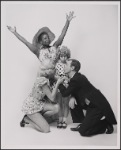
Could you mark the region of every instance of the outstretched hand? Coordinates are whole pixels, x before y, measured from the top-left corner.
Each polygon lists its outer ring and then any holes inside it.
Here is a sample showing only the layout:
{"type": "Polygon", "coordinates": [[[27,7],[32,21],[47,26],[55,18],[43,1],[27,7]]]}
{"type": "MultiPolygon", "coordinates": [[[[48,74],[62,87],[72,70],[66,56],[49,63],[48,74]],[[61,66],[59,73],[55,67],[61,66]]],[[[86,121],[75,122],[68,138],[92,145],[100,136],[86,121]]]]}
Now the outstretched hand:
{"type": "Polygon", "coordinates": [[[16,31],[16,27],[12,28],[11,26],[7,26],[8,30],[9,30],[13,33],[17,32],[16,31]]]}
{"type": "Polygon", "coordinates": [[[77,16],[74,16],[74,11],[70,11],[69,14],[66,14],[66,18],[69,22],[74,18],[77,16]]]}

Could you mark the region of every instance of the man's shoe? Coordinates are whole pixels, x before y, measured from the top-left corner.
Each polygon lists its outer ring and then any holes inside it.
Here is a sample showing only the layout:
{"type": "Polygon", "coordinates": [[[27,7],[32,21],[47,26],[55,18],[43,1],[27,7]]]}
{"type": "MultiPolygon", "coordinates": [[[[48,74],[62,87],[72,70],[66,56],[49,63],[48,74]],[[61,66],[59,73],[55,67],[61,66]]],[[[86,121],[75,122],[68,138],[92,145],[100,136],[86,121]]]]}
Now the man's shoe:
{"type": "Polygon", "coordinates": [[[114,130],[113,125],[109,124],[108,123],[107,128],[106,134],[110,134],[113,133],[114,130]]]}
{"type": "Polygon", "coordinates": [[[81,125],[80,123],[76,128],[70,128],[72,132],[73,131],[79,131],[79,129],[81,125]]]}

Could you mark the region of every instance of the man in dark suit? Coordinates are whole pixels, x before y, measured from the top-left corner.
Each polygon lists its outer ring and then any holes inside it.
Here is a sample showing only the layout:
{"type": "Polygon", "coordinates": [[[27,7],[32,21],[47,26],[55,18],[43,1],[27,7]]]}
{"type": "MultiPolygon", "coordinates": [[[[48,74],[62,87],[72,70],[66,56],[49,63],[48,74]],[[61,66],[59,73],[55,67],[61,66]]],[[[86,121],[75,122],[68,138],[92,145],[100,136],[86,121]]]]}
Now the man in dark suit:
{"type": "MultiPolygon", "coordinates": [[[[73,109],[71,109],[72,119],[74,118],[75,114],[78,114],[79,116],[80,112],[78,110],[86,107],[87,110],[86,115],[81,124],[75,128],[71,128],[72,131],[79,131],[82,136],[90,136],[103,133],[111,134],[113,131],[113,125],[117,124],[117,122],[115,118],[115,116],[109,103],[103,94],[91,84],[85,76],[78,72],[80,69],[81,65],[79,61],[78,60],[70,59],[70,61],[69,59],[65,68],[65,72],[70,78],[69,86],[66,88],[62,83],[59,87],[59,89],[63,97],[68,97],[69,95],[74,96],[77,102],[78,109],[76,109],[76,107],[73,109]]],[[[73,104],[73,100],[69,103],[73,104]]]]}

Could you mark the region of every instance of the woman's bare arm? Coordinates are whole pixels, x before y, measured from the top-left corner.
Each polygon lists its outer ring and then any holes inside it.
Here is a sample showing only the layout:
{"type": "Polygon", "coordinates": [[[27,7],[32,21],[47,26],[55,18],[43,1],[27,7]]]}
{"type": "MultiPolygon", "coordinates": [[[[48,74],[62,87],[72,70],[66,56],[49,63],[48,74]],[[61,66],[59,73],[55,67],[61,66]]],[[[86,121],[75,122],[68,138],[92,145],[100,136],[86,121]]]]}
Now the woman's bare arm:
{"type": "Polygon", "coordinates": [[[57,81],[56,85],[55,86],[55,87],[51,93],[50,89],[46,83],[42,88],[43,88],[43,91],[48,98],[52,101],[54,101],[57,93],[58,87],[62,82],[63,82],[64,78],[59,78],[57,81]]]}
{"type": "Polygon", "coordinates": [[[38,48],[32,44],[30,43],[23,37],[18,33],[17,34],[16,27],[13,28],[9,26],[6,27],[15,35],[15,36],[29,48],[31,52],[32,52],[37,55],[38,51],[38,48]]]}
{"type": "Polygon", "coordinates": [[[70,15],[66,15],[66,22],[61,34],[58,39],[54,44],[54,45],[56,48],[61,45],[65,36],[70,23],[70,21],[76,16],[73,16],[74,12],[73,11],[68,14],[70,15]]]}

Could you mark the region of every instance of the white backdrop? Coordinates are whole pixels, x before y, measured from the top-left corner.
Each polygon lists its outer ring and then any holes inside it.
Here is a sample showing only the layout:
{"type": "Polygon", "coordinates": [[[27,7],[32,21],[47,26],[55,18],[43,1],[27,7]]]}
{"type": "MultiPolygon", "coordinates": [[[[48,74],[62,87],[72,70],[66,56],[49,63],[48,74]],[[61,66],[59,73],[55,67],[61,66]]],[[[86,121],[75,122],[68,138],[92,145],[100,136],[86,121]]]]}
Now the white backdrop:
{"type": "Polygon", "coordinates": [[[81,72],[87,76],[91,83],[102,91],[102,92],[107,98],[112,107],[117,119],[118,115],[119,105],[119,41],[119,22],[118,9],[119,5],[117,3],[105,2],[100,3],[84,2],[20,2],[4,2],[2,6],[2,47],[1,51],[2,79],[2,121],[7,123],[13,120],[11,119],[18,119],[19,122],[23,115],[21,111],[22,102],[28,95],[32,87],[35,80],[39,65],[39,62],[35,55],[22,43],[7,29],[6,25],[16,26],[17,32],[27,39],[31,43],[34,35],[41,27],[46,26],[50,28],[55,34],[57,39],[61,32],[66,20],[66,14],[70,11],[74,11],[76,16],[71,22],[68,30],[62,45],[67,45],[70,49],[72,58],[76,58],[80,61],[82,65],[81,72]]]}

